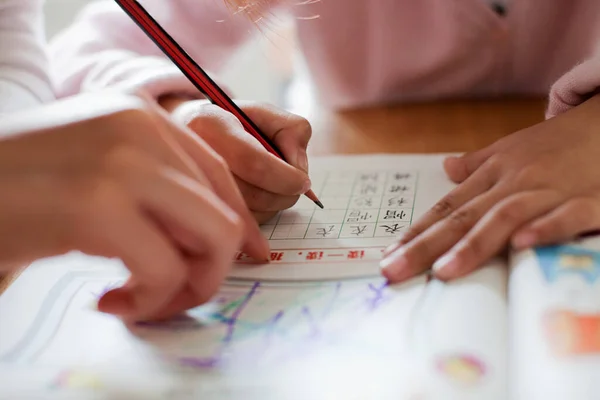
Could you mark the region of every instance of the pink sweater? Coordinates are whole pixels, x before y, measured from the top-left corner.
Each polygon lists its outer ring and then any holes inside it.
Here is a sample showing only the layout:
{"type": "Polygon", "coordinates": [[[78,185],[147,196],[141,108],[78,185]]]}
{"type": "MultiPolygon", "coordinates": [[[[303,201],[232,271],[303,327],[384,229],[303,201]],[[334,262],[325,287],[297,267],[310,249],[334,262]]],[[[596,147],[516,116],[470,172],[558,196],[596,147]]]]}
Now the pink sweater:
{"type": "MultiPolygon", "coordinates": [[[[505,17],[495,13],[485,0],[307,0],[295,2],[285,10],[298,18],[297,25],[300,44],[322,103],[331,108],[349,108],[388,103],[447,98],[486,97],[509,94],[524,95],[546,95],[550,90],[549,117],[580,103],[597,91],[600,83],[600,0],[510,0],[505,17]]],[[[108,87],[142,88],[154,96],[177,92],[198,95],[193,87],[112,1],[106,0],[88,6],[76,22],[52,43],[53,76],[59,96],[108,87]]],[[[141,2],[199,64],[211,71],[217,71],[239,45],[260,32],[240,14],[234,15],[218,0],[142,0],[141,2]]]]}

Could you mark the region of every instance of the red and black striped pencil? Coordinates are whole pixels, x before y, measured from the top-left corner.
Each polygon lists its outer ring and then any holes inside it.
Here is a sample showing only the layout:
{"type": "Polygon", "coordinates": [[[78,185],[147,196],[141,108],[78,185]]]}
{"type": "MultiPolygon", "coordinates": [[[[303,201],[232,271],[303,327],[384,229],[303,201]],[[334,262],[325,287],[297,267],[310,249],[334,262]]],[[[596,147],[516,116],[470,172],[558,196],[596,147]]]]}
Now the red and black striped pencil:
{"type": "MultiPolygon", "coordinates": [[[[202,93],[214,104],[230,112],[238,118],[246,131],[258,140],[265,149],[277,157],[285,161],[284,155],[256,125],[233,101],[181,47],[144,8],[138,1],[134,0],[114,0],[143,31],[181,71],[192,83],[202,93]]],[[[311,189],[305,195],[322,209],[323,205],[311,189]]]]}

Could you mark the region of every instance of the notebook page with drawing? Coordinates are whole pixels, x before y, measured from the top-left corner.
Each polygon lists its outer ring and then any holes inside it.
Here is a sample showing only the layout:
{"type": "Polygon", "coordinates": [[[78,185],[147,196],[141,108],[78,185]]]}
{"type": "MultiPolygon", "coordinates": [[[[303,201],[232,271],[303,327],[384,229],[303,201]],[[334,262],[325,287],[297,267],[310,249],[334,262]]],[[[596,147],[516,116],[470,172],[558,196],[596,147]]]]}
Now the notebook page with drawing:
{"type": "Polygon", "coordinates": [[[387,246],[397,234],[453,187],[444,177],[440,156],[379,156],[341,157],[312,160],[312,176],[329,213],[322,213],[303,204],[283,213],[262,228],[273,248],[270,265],[249,265],[243,256],[217,295],[208,303],[172,320],[126,326],[116,318],[96,312],[92,306],[103,291],[122,282],[128,274],[119,261],[73,254],[34,263],[0,298],[0,398],[121,399],[203,398],[208,399],[439,399],[506,399],[507,307],[507,277],[505,265],[498,260],[472,275],[448,284],[420,276],[402,285],[388,286],[378,273],[379,250],[387,246]],[[396,197],[398,206],[387,202],[396,197]]]}
{"type": "Polygon", "coordinates": [[[600,238],[588,238],[577,242],[563,245],[540,248],[516,255],[512,261],[510,281],[510,320],[513,358],[510,369],[512,373],[512,398],[516,400],[537,399],[596,399],[600,390],[600,238]]]}

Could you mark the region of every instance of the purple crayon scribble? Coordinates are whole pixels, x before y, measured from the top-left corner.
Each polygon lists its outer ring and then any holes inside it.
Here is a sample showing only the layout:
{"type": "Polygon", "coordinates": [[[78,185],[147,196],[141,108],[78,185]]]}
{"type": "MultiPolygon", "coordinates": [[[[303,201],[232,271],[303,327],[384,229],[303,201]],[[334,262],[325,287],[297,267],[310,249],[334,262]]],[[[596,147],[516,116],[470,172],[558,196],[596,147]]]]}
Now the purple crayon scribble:
{"type": "Polygon", "coordinates": [[[339,295],[342,283],[341,282],[337,282],[333,293],[331,299],[325,308],[321,316],[321,319],[324,319],[329,316],[335,305],[339,295]]]}
{"type": "Polygon", "coordinates": [[[385,299],[384,296],[384,291],[387,286],[387,282],[384,282],[381,286],[377,287],[370,283],[369,282],[368,287],[375,295],[371,298],[367,299],[368,304],[371,311],[375,310],[385,299]]]}
{"type": "Polygon", "coordinates": [[[226,321],[227,329],[227,333],[223,339],[223,343],[230,343],[233,337],[238,319],[241,314],[252,298],[255,294],[259,286],[260,286],[260,282],[255,282],[243,301],[233,312],[230,318],[226,321]]]}
{"type": "Polygon", "coordinates": [[[302,308],[302,313],[305,317],[311,329],[311,333],[308,338],[310,339],[313,338],[318,337],[320,334],[320,330],[308,307],[304,306],[302,308]]]}
{"type": "Polygon", "coordinates": [[[266,329],[267,331],[266,336],[267,342],[270,342],[270,340],[273,334],[278,323],[283,316],[285,311],[281,310],[280,310],[271,320],[267,325],[266,329]]]}
{"type": "MultiPolygon", "coordinates": [[[[284,363],[298,357],[305,357],[309,354],[325,347],[336,346],[347,334],[343,326],[354,323],[353,314],[341,313],[349,320],[332,330],[327,328],[328,321],[340,311],[340,306],[349,307],[357,301],[366,305],[365,311],[372,314],[389,299],[386,292],[387,282],[375,282],[356,286],[356,291],[348,295],[343,295],[342,281],[328,285],[329,295],[319,296],[324,307],[315,307],[308,301],[278,310],[261,321],[246,320],[245,313],[251,302],[256,302],[259,295],[260,282],[255,282],[248,291],[220,313],[212,316],[225,328],[219,344],[211,353],[200,357],[187,356],[177,357],[177,362],[182,366],[195,369],[206,370],[217,368],[230,361],[253,364],[265,356],[270,362],[284,363]],[[258,335],[259,342],[249,341],[245,343],[250,347],[235,345],[238,341],[248,337],[247,335],[258,335]],[[292,324],[291,329],[283,325],[283,317],[287,317],[292,324]]],[[[186,320],[182,318],[172,322],[175,326],[180,324],[185,326],[186,320]]]]}
{"type": "Polygon", "coordinates": [[[208,357],[204,358],[192,357],[180,357],[178,360],[180,365],[187,367],[195,368],[200,369],[208,369],[216,367],[221,361],[220,356],[214,357],[208,357]]]}
{"type": "MultiPolygon", "coordinates": [[[[234,335],[237,322],[243,311],[255,294],[261,282],[255,282],[243,301],[234,309],[230,318],[223,319],[223,321],[227,326],[227,332],[225,336],[222,340],[222,344],[214,356],[210,357],[178,357],[179,364],[185,367],[200,369],[209,369],[214,368],[223,362],[225,350],[230,345],[234,335]]],[[[284,315],[281,310],[281,315],[284,315]]]]}

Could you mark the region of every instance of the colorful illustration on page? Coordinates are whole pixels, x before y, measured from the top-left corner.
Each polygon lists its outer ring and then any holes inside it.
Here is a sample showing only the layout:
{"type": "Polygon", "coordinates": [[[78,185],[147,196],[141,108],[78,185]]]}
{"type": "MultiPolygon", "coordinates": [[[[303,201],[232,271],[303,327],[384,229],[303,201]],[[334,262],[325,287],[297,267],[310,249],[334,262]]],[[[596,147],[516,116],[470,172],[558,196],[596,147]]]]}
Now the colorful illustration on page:
{"type": "Polygon", "coordinates": [[[571,246],[550,246],[536,249],[535,251],[542,271],[547,281],[553,283],[562,276],[571,275],[575,275],[580,277],[590,284],[594,284],[600,276],[600,253],[594,251],[571,246]]]}

